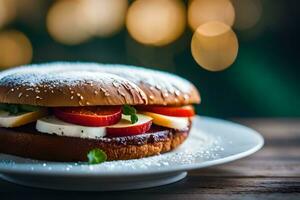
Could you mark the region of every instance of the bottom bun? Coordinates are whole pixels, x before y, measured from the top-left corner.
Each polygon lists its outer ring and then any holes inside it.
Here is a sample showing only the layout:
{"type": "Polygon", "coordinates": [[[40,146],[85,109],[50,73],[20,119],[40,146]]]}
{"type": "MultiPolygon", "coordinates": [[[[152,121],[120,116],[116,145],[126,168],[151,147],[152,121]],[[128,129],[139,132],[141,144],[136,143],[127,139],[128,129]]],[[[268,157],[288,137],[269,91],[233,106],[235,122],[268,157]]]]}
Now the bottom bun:
{"type": "Polygon", "coordinates": [[[0,128],[0,152],[19,156],[29,158],[41,160],[69,162],[72,161],[87,161],[87,153],[93,149],[98,148],[104,151],[107,155],[108,160],[124,160],[141,158],[151,156],[170,151],[180,145],[188,137],[189,129],[180,131],[172,129],[168,129],[161,127],[154,127],[145,134],[133,136],[119,137],[110,138],[88,139],[50,135],[38,133],[31,124],[20,128],[12,129],[0,128]]]}

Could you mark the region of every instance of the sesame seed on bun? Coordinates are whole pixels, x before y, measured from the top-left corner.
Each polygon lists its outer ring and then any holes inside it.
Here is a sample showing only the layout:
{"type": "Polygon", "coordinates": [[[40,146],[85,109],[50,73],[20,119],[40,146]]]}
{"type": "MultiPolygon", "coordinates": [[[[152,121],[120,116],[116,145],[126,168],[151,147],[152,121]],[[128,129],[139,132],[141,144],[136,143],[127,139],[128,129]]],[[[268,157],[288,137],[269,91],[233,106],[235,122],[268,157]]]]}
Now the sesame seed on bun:
{"type": "Polygon", "coordinates": [[[131,66],[112,64],[80,63],[57,62],[45,64],[30,65],[4,71],[0,73],[0,103],[23,104],[51,107],[68,106],[111,105],[135,105],[140,104],[145,105],[149,104],[154,105],[184,105],[200,102],[200,97],[196,88],[188,81],[178,76],[164,72],[131,66]]]}

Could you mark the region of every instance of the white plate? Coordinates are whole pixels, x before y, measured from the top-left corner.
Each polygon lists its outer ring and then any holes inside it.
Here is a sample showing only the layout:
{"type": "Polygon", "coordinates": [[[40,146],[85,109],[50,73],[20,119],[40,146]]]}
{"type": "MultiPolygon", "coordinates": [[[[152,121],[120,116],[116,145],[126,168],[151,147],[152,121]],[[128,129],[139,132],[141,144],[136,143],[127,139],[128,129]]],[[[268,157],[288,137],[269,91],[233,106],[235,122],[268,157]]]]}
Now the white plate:
{"type": "Polygon", "coordinates": [[[1,178],[14,183],[30,186],[55,189],[72,190],[96,190],[101,191],[106,190],[119,190],[145,188],[167,184],[183,179],[189,170],[203,168],[228,162],[245,157],[259,150],[263,145],[264,141],[262,136],[254,130],[238,124],[222,120],[206,117],[201,117],[197,116],[194,120],[192,129],[189,137],[186,142],[174,151],[164,154],[147,158],[125,161],[115,161],[107,162],[97,165],[88,165],[84,163],[61,163],[37,161],[3,154],[0,154],[0,168],[1,178]]]}

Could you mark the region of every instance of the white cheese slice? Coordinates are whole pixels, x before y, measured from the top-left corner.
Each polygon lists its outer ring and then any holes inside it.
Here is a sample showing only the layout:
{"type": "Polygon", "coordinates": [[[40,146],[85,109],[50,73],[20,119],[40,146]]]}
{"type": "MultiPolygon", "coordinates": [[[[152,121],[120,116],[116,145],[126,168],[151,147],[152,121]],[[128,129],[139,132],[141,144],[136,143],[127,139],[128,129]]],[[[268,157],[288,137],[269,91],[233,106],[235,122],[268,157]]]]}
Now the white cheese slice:
{"type": "Polygon", "coordinates": [[[95,139],[103,137],[107,134],[106,133],[105,127],[94,127],[82,126],[65,122],[60,120],[53,116],[48,116],[37,121],[36,128],[39,132],[50,134],[54,134],[60,136],[66,136],[73,137],[86,138],[95,139]]]}
{"type": "Polygon", "coordinates": [[[174,129],[183,129],[188,128],[190,122],[188,117],[176,117],[163,115],[151,112],[139,112],[145,115],[149,116],[153,118],[153,120],[152,122],[157,125],[174,129]]]}

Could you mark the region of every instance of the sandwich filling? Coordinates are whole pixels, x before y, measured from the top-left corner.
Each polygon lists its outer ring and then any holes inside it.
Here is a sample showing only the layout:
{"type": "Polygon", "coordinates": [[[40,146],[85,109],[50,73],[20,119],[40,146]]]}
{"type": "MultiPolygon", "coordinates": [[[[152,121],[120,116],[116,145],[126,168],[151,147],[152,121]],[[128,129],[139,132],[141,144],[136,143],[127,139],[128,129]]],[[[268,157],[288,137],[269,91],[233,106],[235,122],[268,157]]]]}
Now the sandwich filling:
{"type": "Polygon", "coordinates": [[[49,108],[15,104],[0,104],[0,127],[10,128],[19,127],[31,123],[35,123],[35,127],[38,132],[46,134],[53,134],[59,136],[76,137],[81,138],[98,139],[104,137],[116,137],[131,136],[143,134],[150,130],[152,126],[156,125],[167,128],[182,130],[189,128],[191,118],[195,115],[194,109],[192,105],[182,106],[156,106],[152,105],[136,106],[131,106],[127,105],[121,106],[93,106],[71,107],[61,107],[49,108]]]}

